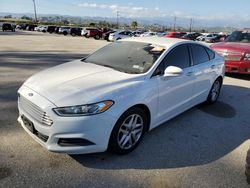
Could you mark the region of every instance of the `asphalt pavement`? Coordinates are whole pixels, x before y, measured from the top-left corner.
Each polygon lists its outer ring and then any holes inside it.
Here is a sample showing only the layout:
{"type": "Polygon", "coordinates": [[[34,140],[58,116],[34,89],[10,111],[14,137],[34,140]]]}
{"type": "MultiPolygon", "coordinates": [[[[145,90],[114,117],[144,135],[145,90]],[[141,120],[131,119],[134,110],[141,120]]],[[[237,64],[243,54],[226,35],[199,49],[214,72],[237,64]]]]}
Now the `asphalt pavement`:
{"type": "Polygon", "coordinates": [[[72,155],[52,153],[43,148],[26,133],[17,122],[18,113],[17,108],[17,90],[28,77],[42,70],[65,62],[83,57],[106,44],[104,40],[87,39],[80,37],[75,37],[33,32],[0,32],[0,166],[0,187],[123,187],[155,187],[174,188],[201,187],[214,188],[219,187],[228,188],[232,187],[239,188],[249,187],[245,180],[244,169],[246,153],[250,145],[250,76],[228,75],[224,78],[224,83],[219,101],[212,106],[202,105],[193,108],[146,134],[143,141],[136,150],[125,156],[114,155],[107,152],[87,155],[72,155]]]}

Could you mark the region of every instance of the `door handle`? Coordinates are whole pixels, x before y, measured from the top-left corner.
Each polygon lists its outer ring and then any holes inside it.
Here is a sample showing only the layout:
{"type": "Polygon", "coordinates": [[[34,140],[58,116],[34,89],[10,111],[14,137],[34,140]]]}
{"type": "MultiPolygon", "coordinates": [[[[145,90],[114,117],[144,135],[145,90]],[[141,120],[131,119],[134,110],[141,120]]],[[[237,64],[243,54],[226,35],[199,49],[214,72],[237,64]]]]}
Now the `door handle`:
{"type": "Polygon", "coordinates": [[[193,72],[190,72],[186,73],[186,76],[190,76],[194,73],[193,72]]]}
{"type": "Polygon", "coordinates": [[[211,65],[211,68],[214,69],[215,67],[215,65],[211,65]]]}

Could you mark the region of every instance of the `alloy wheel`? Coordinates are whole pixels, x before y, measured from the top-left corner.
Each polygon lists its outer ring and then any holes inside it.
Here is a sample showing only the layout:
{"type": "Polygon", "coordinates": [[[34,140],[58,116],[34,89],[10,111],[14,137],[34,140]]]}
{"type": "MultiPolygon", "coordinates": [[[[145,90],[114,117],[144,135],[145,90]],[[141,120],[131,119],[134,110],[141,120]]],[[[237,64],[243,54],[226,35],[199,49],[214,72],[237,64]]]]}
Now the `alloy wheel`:
{"type": "Polygon", "coordinates": [[[122,124],[118,132],[118,136],[117,139],[119,147],[123,149],[129,149],[135,145],[139,140],[142,135],[143,131],[143,118],[138,114],[133,114],[129,116],[128,116],[122,124]]]}
{"type": "Polygon", "coordinates": [[[219,95],[221,85],[219,80],[216,80],[211,91],[211,99],[212,101],[216,101],[219,95]]]}

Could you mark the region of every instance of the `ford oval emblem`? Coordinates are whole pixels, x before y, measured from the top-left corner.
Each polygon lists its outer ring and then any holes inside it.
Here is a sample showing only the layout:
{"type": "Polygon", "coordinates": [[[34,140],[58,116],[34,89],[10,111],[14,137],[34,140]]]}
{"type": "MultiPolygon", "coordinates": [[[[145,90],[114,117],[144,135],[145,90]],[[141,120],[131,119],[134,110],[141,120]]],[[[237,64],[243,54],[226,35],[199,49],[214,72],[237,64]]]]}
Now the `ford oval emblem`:
{"type": "Polygon", "coordinates": [[[28,93],[28,96],[32,97],[33,95],[33,93],[28,93]]]}

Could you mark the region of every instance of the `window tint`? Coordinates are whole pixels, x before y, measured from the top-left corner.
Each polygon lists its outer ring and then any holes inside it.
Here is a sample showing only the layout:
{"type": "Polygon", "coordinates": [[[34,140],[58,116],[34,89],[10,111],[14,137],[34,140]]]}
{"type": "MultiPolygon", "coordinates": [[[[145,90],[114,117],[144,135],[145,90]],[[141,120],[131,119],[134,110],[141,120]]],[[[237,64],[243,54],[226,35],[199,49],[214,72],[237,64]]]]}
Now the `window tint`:
{"type": "Polygon", "coordinates": [[[208,55],[208,54],[203,46],[195,44],[192,44],[191,47],[192,51],[193,61],[194,65],[196,65],[209,61],[210,59],[208,55]]]}
{"type": "Polygon", "coordinates": [[[165,67],[164,62],[161,62],[155,70],[152,76],[153,78],[153,76],[162,75],[164,74],[164,65],[165,67]]]}
{"type": "Polygon", "coordinates": [[[211,60],[215,58],[215,54],[211,49],[207,48],[206,49],[206,50],[209,56],[210,61],[211,60]]]}
{"type": "Polygon", "coordinates": [[[165,64],[165,67],[170,66],[174,66],[184,69],[182,68],[186,68],[190,66],[190,60],[189,53],[187,45],[181,45],[174,48],[174,49],[170,51],[170,53],[166,56],[164,60],[165,64]]]}
{"type": "Polygon", "coordinates": [[[83,61],[87,63],[91,63],[106,67],[112,68],[119,71],[131,74],[139,74],[147,72],[164,51],[164,48],[149,43],[135,42],[118,41],[110,44],[100,49],[89,56],[83,61]]]}

